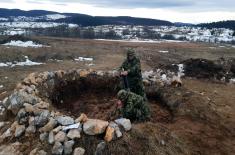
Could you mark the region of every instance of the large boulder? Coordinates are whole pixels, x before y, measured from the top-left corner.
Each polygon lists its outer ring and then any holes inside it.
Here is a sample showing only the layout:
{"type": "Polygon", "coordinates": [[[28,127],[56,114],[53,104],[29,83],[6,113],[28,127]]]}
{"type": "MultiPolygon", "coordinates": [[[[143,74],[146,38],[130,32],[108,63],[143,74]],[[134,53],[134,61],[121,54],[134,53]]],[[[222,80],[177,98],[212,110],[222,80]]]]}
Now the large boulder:
{"type": "Polygon", "coordinates": [[[106,121],[95,119],[89,119],[84,123],[83,127],[83,131],[88,135],[96,135],[104,133],[109,123],[106,121]]]}

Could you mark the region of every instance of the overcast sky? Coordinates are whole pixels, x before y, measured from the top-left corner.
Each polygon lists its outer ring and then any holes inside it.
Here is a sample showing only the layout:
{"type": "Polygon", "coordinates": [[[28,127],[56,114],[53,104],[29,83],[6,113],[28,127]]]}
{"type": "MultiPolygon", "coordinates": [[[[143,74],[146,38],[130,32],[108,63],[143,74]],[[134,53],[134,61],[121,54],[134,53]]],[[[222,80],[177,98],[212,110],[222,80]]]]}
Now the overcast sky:
{"type": "Polygon", "coordinates": [[[217,21],[226,20],[235,20],[235,0],[0,0],[0,8],[16,8],[26,10],[30,10],[37,9],[54,11],[61,12],[80,13],[87,14],[95,16],[124,16],[143,17],[157,19],[168,20],[172,22],[181,22],[196,23],[217,21]]]}

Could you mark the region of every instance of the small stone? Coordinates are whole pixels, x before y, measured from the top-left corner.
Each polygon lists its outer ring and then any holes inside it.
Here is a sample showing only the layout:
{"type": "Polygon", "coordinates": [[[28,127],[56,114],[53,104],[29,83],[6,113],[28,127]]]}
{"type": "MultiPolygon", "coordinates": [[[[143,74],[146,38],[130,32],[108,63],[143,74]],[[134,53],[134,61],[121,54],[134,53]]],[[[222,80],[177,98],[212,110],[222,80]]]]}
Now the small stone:
{"type": "Polygon", "coordinates": [[[26,132],[27,134],[31,134],[36,132],[36,127],[32,125],[31,125],[27,127],[26,132]]]}
{"type": "Polygon", "coordinates": [[[74,121],[77,123],[83,123],[87,121],[88,119],[88,117],[83,113],[74,121]]]}
{"type": "Polygon", "coordinates": [[[35,122],[37,126],[45,126],[43,125],[47,124],[48,120],[50,116],[50,112],[47,110],[43,110],[45,111],[42,111],[40,115],[36,117],[35,118],[35,122]]]}
{"type": "Polygon", "coordinates": [[[66,134],[64,132],[60,131],[55,135],[55,141],[58,142],[64,142],[67,138],[66,134]]]}
{"type": "Polygon", "coordinates": [[[72,129],[68,132],[67,136],[68,138],[73,139],[77,139],[81,138],[81,137],[79,129],[72,129]]]}
{"type": "Polygon", "coordinates": [[[48,139],[48,143],[50,144],[54,144],[55,140],[55,137],[53,132],[52,130],[49,134],[48,139]]]}
{"type": "Polygon", "coordinates": [[[48,133],[43,133],[41,134],[40,135],[40,139],[42,142],[46,141],[48,137],[48,133]]]}
{"type": "Polygon", "coordinates": [[[39,148],[36,148],[32,150],[29,155],[37,155],[38,149],[39,148]]]}
{"type": "Polygon", "coordinates": [[[102,155],[106,147],[106,143],[104,142],[100,142],[97,146],[95,153],[95,155],[102,155]]]}
{"type": "Polygon", "coordinates": [[[29,155],[47,155],[47,154],[44,150],[40,150],[37,148],[35,148],[35,149],[31,151],[29,155]]]}
{"type": "Polygon", "coordinates": [[[124,131],[128,131],[131,130],[132,125],[131,127],[131,121],[130,120],[125,118],[122,118],[120,119],[115,120],[116,123],[121,126],[126,130],[124,131]]]}
{"type": "Polygon", "coordinates": [[[57,118],[56,116],[56,121],[57,119],[58,123],[64,126],[70,125],[74,124],[74,119],[70,117],[66,116],[58,116],[57,118]]]}
{"type": "Polygon", "coordinates": [[[23,118],[26,116],[26,112],[25,109],[21,108],[23,109],[20,109],[17,115],[18,119],[23,118]]]}
{"type": "Polygon", "coordinates": [[[40,150],[39,152],[38,150],[38,155],[47,155],[47,152],[43,151],[45,150],[40,150]]]}
{"type": "Polygon", "coordinates": [[[95,119],[89,119],[84,123],[83,127],[83,131],[88,135],[96,135],[104,133],[109,123],[106,121],[95,119]]]}
{"type": "Polygon", "coordinates": [[[41,109],[48,109],[49,107],[49,103],[45,102],[42,101],[42,102],[36,104],[34,107],[41,109]]]}
{"type": "Polygon", "coordinates": [[[75,147],[73,155],[84,155],[85,153],[85,149],[84,149],[80,147],[76,148],[75,147]]]}
{"type": "Polygon", "coordinates": [[[122,137],[122,133],[119,128],[117,129],[115,129],[115,133],[117,138],[118,138],[122,137]]]}
{"type": "Polygon", "coordinates": [[[9,129],[5,131],[0,137],[0,143],[1,143],[7,138],[12,136],[12,134],[11,129],[9,129]]]}
{"type": "Polygon", "coordinates": [[[7,123],[3,122],[0,122],[0,129],[2,129],[5,125],[7,123]]]}
{"type": "Polygon", "coordinates": [[[15,132],[16,129],[19,125],[17,121],[13,122],[10,128],[12,132],[15,132]]]}
{"type": "Polygon", "coordinates": [[[7,120],[7,110],[4,106],[0,105],[0,121],[4,121],[7,120]]]}
{"type": "Polygon", "coordinates": [[[72,140],[65,142],[64,145],[64,154],[67,155],[72,153],[74,144],[75,142],[72,140]]]}
{"type": "Polygon", "coordinates": [[[52,154],[55,155],[62,155],[63,153],[63,145],[59,142],[55,142],[55,143],[52,149],[52,154]]]}
{"type": "Polygon", "coordinates": [[[41,132],[48,132],[52,130],[53,130],[53,128],[57,125],[57,121],[55,119],[51,118],[50,118],[49,122],[43,127],[38,130],[41,132]]]}
{"type": "Polygon", "coordinates": [[[54,129],[53,130],[54,133],[56,134],[60,131],[62,130],[62,126],[59,126],[54,129]]]}
{"type": "Polygon", "coordinates": [[[25,125],[20,125],[16,127],[15,134],[16,139],[17,138],[23,135],[25,131],[25,125]]]}
{"type": "Polygon", "coordinates": [[[105,141],[109,142],[112,141],[115,135],[115,129],[112,127],[108,126],[106,130],[105,138],[104,136],[105,141]]]}
{"type": "Polygon", "coordinates": [[[25,103],[24,102],[24,107],[25,111],[29,113],[33,113],[34,109],[34,108],[31,104],[25,103]]]}
{"type": "Polygon", "coordinates": [[[36,125],[35,118],[33,117],[29,117],[28,123],[30,124],[28,125],[34,125],[32,126],[36,125]]]}

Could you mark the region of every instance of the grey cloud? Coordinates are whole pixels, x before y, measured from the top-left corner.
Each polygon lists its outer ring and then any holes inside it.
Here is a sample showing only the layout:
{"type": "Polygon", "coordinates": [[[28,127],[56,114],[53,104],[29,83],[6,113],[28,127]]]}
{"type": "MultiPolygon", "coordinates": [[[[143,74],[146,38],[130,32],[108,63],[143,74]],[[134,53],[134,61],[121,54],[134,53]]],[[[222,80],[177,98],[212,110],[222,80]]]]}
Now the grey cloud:
{"type": "MultiPolygon", "coordinates": [[[[40,2],[44,2],[48,1],[53,2],[56,4],[77,3],[88,4],[94,6],[102,7],[117,8],[166,8],[184,11],[193,11],[191,12],[198,11],[234,11],[235,9],[235,1],[233,0],[222,0],[224,1],[218,0],[40,0],[40,2]]],[[[37,0],[30,0],[32,3],[32,1],[37,2],[37,0]]]]}

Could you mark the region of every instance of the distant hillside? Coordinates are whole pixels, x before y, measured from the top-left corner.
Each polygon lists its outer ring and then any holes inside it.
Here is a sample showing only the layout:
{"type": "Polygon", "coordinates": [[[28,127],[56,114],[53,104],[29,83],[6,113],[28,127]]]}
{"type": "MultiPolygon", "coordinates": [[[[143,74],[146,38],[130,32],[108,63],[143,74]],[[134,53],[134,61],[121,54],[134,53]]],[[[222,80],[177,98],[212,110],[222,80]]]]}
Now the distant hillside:
{"type": "Polygon", "coordinates": [[[141,25],[152,26],[156,25],[165,26],[173,26],[174,24],[170,22],[161,20],[150,19],[144,18],[139,18],[122,16],[116,17],[110,17],[92,16],[85,15],[81,16],[73,16],[69,18],[61,19],[57,20],[57,22],[61,22],[72,23],[84,26],[89,26],[108,25],[141,25]]]}
{"type": "Polygon", "coordinates": [[[73,13],[61,13],[48,11],[40,10],[25,11],[17,9],[0,9],[0,18],[9,18],[22,16],[29,17],[35,17],[35,21],[45,22],[49,20],[41,18],[39,19],[36,17],[43,16],[57,14],[64,15],[68,17],[64,18],[53,20],[53,22],[61,22],[77,24],[83,26],[88,26],[109,25],[144,25],[151,26],[155,25],[166,26],[170,26],[174,25],[174,24],[168,21],[152,19],[143,18],[139,18],[123,16],[118,17],[92,16],[87,15],[83,14],[73,13]]]}
{"type": "Polygon", "coordinates": [[[210,23],[198,24],[197,26],[209,28],[226,28],[230,29],[235,30],[235,20],[232,20],[228,21],[223,21],[210,23]]]}

